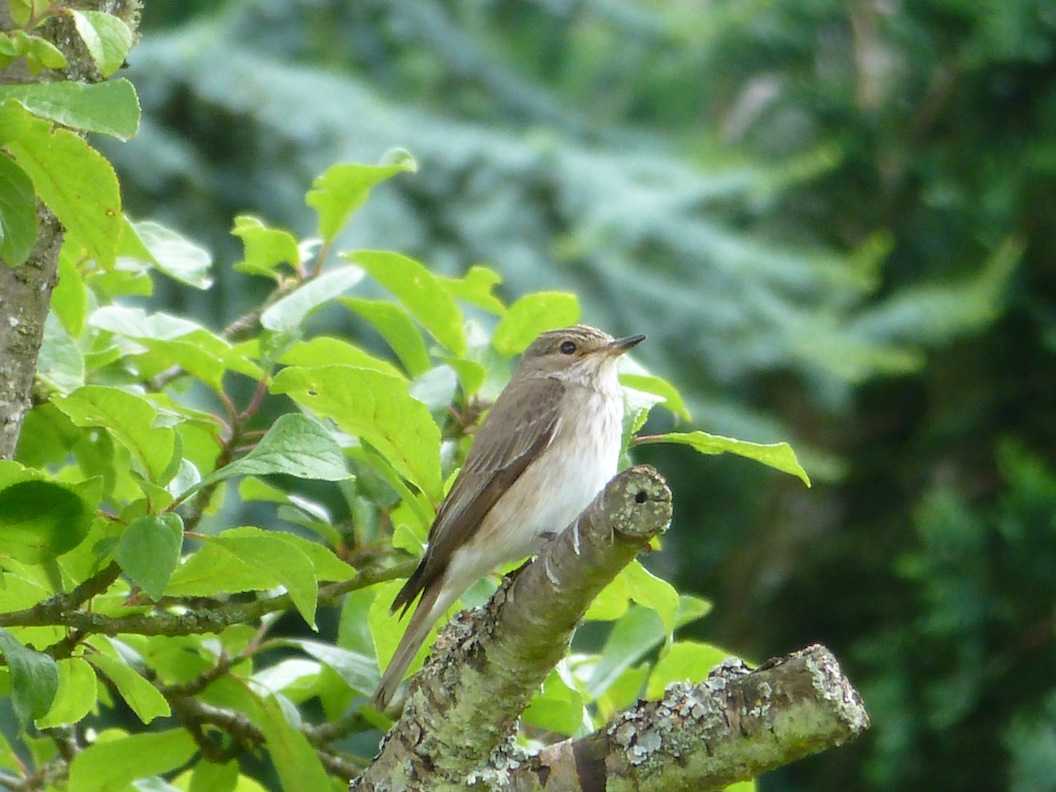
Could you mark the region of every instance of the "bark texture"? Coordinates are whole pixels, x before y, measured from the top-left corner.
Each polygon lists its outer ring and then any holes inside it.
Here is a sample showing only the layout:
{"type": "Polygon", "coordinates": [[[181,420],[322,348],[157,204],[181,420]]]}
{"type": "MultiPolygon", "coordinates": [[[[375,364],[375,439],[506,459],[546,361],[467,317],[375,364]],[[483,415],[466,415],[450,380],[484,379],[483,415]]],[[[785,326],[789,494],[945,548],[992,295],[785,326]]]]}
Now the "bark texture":
{"type": "Polygon", "coordinates": [[[592,791],[655,790],[659,792],[708,792],[742,781],[855,738],[870,724],[860,698],[843,675],[834,656],[824,647],[816,645],[771,662],[754,671],[733,660],[718,666],[701,685],[671,684],[660,701],[640,702],[588,737],[554,744],[514,771],[504,789],[519,792],[533,790],[592,791]]]}
{"type": "MultiPolygon", "coordinates": [[[[34,379],[52,292],[55,285],[58,259],[63,239],[63,229],[54,215],[38,202],[39,231],[35,245],[27,261],[16,268],[0,259],[0,459],[7,459],[13,456],[25,415],[30,406],[34,379]]],[[[37,30],[61,50],[68,59],[68,66],[60,71],[44,70],[36,75],[30,74],[23,60],[17,60],[0,71],[0,84],[72,80],[99,81],[101,77],[69,19],[60,14],[37,30]]],[[[72,0],[65,5],[74,9],[107,11],[121,17],[135,31],[138,25],[139,0],[72,0]]],[[[0,31],[15,28],[5,1],[0,6],[0,31]]]]}
{"type": "Polygon", "coordinates": [[[489,758],[504,751],[517,720],[533,694],[566,651],[574,630],[592,600],[645,545],[669,526],[671,511],[670,492],[662,478],[650,467],[634,467],[618,475],[571,526],[548,544],[536,559],[506,581],[486,608],[461,614],[443,630],[433,654],[422,671],[413,678],[403,714],[384,741],[378,759],[352,784],[354,790],[465,789],[468,780],[490,772],[489,758]]]}

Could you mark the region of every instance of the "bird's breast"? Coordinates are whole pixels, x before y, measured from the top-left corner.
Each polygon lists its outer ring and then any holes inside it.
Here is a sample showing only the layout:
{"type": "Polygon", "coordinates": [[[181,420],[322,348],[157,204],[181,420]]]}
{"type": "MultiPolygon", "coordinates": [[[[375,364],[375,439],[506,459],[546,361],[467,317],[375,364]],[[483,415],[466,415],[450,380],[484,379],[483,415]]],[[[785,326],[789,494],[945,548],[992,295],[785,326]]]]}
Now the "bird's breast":
{"type": "Polygon", "coordinates": [[[620,451],[623,413],[622,393],[575,386],[566,392],[559,419],[550,444],[495,504],[472,543],[488,550],[487,554],[498,559],[492,565],[516,560],[536,550],[540,534],[561,532],[578,516],[616,473],[620,451]]]}

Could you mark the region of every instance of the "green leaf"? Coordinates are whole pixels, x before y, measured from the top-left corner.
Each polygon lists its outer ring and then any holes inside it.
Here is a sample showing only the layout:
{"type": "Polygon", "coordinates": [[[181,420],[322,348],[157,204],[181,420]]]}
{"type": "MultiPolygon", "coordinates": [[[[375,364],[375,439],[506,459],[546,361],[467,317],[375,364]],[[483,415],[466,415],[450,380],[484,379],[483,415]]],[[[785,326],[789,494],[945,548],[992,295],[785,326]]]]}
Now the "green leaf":
{"type": "MultiPolygon", "coordinates": [[[[303,733],[292,725],[283,707],[279,696],[269,696],[259,700],[259,711],[249,715],[264,734],[268,751],[279,777],[284,792],[295,792],[301,790],[331,790],[330,780],[315,751],[303,733]]],[[[290,705],[294,717],[295,709],[290,705]]]]}
{"type": "Polygon", "coordinates": [[[117,548],[116,559],[127,576],[138,585],[156,602],[162,597],[171,576],[179,562],[183,540],[183,521],[176,513],[165,513],[158,515],[147,515],[133,520],[123,534],[117,548]]]}
{"type": "Polygon", "coordinates": [[[277,270],[280,265],[286,264],[295,269],[301,263],[301,254],[295,238],[287,231],[266,226],[260,219],[249,215],[240,215],[235,218],[232,234],[242,239],[244,247],[244,258],[233,266],[236,271],[265,276],[278,281],[280,276],[277,270]]]}
{"type": "Polygon", "coordinates": [[[376,357],[345,341],[323,336],[295,343],[280,356],[278,363],[289,366],[319,366],[341,364],[364,368],[375,369],[389,375],[404,378],[404,374],[389,362],[376,357]]]}
{"type": "Polygon", "coordinates": [[[10,266],[20,265],[28,258],[36,239],[38,226],[36,210],[36,196],[31,179],[16,163],[6,156],[0,156],[0,258],[10,266]]]}
{"type": "Polygon", "coordinates": [[[679,595],[676,589],[668,582],[654,575],[636,559],[621,571],[621,576],[626,580],[628,595],[633,601],[656,612],[669,636],[675,628],[679,602],[679,595]]]}
{"type": "Polygon", "coordinates": [[[79,722],[95,707],[97,700],[96,676],[90,665],[80,657],[62,658],[57,661],[58,677],[58,692],[48,712],[43,716],[37,719],[35,725],[40,729],[73,724],[79,722]]]}
{"type": "Polygon", "coordinates": [[[168,717],[171,713],[171,709],[166,699],[156,688],[131,666],[121,658],[100,653],[86,654],[86,659],[107,677],[127,704],[142,722],[146,724],[159,717],[168,717]]]}
{"type": "Polygon", "coordinates": [[[439,276],[435,276],[443,288],[454,298],[473,305],[487,312],[501,317],[507,310],[503,302],[493,294],[494,288],[502,282],[501,276],[491,269],[478,265],[473,265],[462,278],[450,278],[439,276]]]}
{"type": "Polygon", "coordinates": [[[353,689],[362,693],[370,693],[376,688],[380,675],[376,659],[345,649],[339,648],[330,644],[302,639],[288,639],[281,642],[283,646],[298,648],[331,668],[353,689]]]}
{"type": "Polygon", "coordinates": [[[715,454],[730,453],[758,461],[777,470],[799,477],[808,487],[812,484],[806,472],[799,463],[793,450],[788,443],[758,444],[710,434],[698,430],[686,433],[669,433],[635,438],[634,444],[669,443],[687,445],[704,454],[715,454]]]}
{"type": "MultiPolygon", "coordinates": [[[[593,698],[597,698],[613,684],[625,670],[638,663],[665,641],[669,633],[656,611],[635,604],[615,624],[606,641],[599,660],[587,684],[587,690],[593,698]]],[[[682,596],[680,600],[678,612],[675,619],[676,628],[698,619],[710,610],[710,604],[698,598],[682,596]]]]}
{"type": "Polygon", "coordinates": [[[262,376],[260,368],[235,350],[230,343],[194,322],[162,313],[148,314],[141,309],[110,305],[93,312],[90,321],[92,326],[135,340],[153,355],[137,355],[136,364],[142,376],[151,376],[152,371],[167,368],[174,364],[219,392],[222,388],[222,377],[230,370],[255,378],[262,376]]]}
{"type": "Polygon", "coordinates": [[[209,288],[213,281],[209,273],[213,258],[208,251],[190,241],[175,231],[153,221],[132,223],[122,218],[121,254],[150,264],[169,277],[177,281],[202,290],[209,288]]]}
{"type": "Polygon", "coordinates": [[[491,343],[497,351],[506,356],[512,356],[523,352],[540,333],[553,329],[573,325],[579,320],[580,308],[577,297],[571,293],[543,291],[526,295],[512,304],[496,326],[491,343]]]}
{"type": "Polygon", "coordinates": [[[178,566],[171,578],[166,591],[167,596],[186,596],[193,597],[266,590],[277,587],[279,583],[273,575],[243,561],[227,549],[217,544],[205,544],[189,556],[186,561],[178,566]]]}
{"type": "Polygon", "coordinates": [[[51,308],[69,334],[76,337],[82,334],[85,326],[88,310],[88,294],[84,278],[78,269],[76,260],[67,253],[72,249],[64,245],[58,261],[58,281],[52,293],[51,308]]]}
{"type": "Polygon", "coordinates": [[[21,480],[0,489],[0,557],[8,557],[24,563],[36,564],[56,558],[77,546],[88,534],[101,494],[101,479],[97,478],[78,484],[70,484],[36,480],[21,480]]]}
{"type": "Polygon", "coordinates": [[[222,764],[214,763],[202,758],[195,766],[189,783],[188,792],[236,792],[239,778],[239,765],[236,759],[222,764]]]}
{"type": "Polygon", "coordinates": [[[50,709],[57,693],[59,682],[59,673],[54,659],[47,655],[25,647],[8,632],[0,627],[0,648],[11,674],[11,695],[13,708],[17,719],[22,726],[28,726],[34,719],[44,716],[50,709]]]}
{"type": "Polygon", "coordinates": [[[340,428],[367,443],[386,459],[398,473],[436,502],[442,497],[442,482],[440,468],[440,431],[424,404],[410,396],[407,382],[374,370],[341,365],[311,368],[289,367],[279,372],[273,379],[271,391],[277,394],[286,394],[318,415],[333,419],[340,428]]]}
{"type": "Polygon", "coordinates": [[[629,603],[628,586],[627,579],[622,575],[617,575],[594,599],[584,616],[584,621],[614,621],[620,618],[627,611],[629,603]]]}
{"type": "Polygon", "coordinates": [[[356,569],[336,556],[333,551],[323,545],[305,538],[289,533],[276,531],[271,534],[302,552],[311,560],[318,580],[339,581],[350,579],[358,574],[356,569]]]}
{"type": "Polygon", "coordinates": [[[386,154],[378,165],[348,164],[337,164],[332,166],[323,174],[313,181],[311,190],[307,193],[306,202],[319,213],[318,233],[327,243],[332,242],[345,225],[352,213],[364,204],[372,188],[379,183],[401,172],[417,172],[417,164],[409,153],[398,148],[386,154]]]}
{"type": "Polygon", "coordinates": [[[664,655],[658,660],[653,669],[646,688],[646,697],[650,699],[659,699],[670,683],[687,681],[693,684],[698,684],[706,678],[711,670],[733,654],[709,644],[693,641],[679,641],[672,644],[664,655]]]}
{"type": "Polygon", "coordinates": [[[349,289],[363,278],[364,272],[360,267],[349,265],[330,270],[308,281],[266,309],[261,316],[261,325],[272,332],[287,332],[298,328],[310,312],[349,289]]]}
{"type": "Polygon", "coordinates": [[[691,416],[680,393],[673,385],[663,378],[652,375],[640,373],[621,372],[619,376],[620,382],[624,385],[639,391],[654,395],[663,400],[658,403],[685,420],[691,420],[691,416]]]}
{"type": "Polygon", "coordinates": [[[401,307],[390,302],[355,298],[341,298],[341,302],[373,326],[382,336],[397,355],[408,373],[413,377],[419,376],[433,366],[420,332],[408,315],[401,307]]]}
{"type": "Polygon", "coordinates": [[[79,346],[56,315],[50,313],[45,321],[45,333],[40,350],[37,363],[37,378],[52,390],[62,394],[67,394],[84,385],[86,373],[85,361],[79,346]]]}
{"type": "Polygon", "coordinates": [[[95,743],[78,753],[69,765],[69,789],[81,792],[126,792],[133,781],[174,770],[188,762],[198,750],[191,734],[186,729],[178,728],[165,731],[142,733],[105,740],[115,735],[111,732],[104,732],[95,743]]]}
{"type": "Polygon", "coordinates": [[[384,251],[358,251],[344,255],[351,261],[361,266],[380,284],[395,296],[410,314],[441,344],[456,355],[461,356],[465,354],[466,342],[459,308],[438,279],[420,263],[409,257],[396,253],[384,251]]]}
{"type": "Polygon", "coordinates": [[[69,417],[74,424],[81,427],[104,427],[116,441],[127,448],[140,463],[150,479],[156,483],[161,483],[163,477],[170,467],[175,451],[175,433],[171,428],[153,426],[157,416],[157,410],[146,400],[129,392],[106,386],[86,385],[67,396],[53,399],[55,406],[69,417]]]}
{"type": "Polygon", "coordinates": [[[33,117],[16,100],[7,100],[0,109],[0,116],[26,116],[15,123],[24,125],[18,138],[7,142],[7,148],[31,179],[38,195],[72,235],[84,245],[92,257],[105,267],[113,266],[122,223],[120,190],[115,172],[109,162],[78,135],[68,130],[54,127],[50,122],[33,117]]]}
{"type": "Polygon", "coordinates": [[[98,11],[79,11],[68,9],[67,13],[73,18],[76,30],[83,40],[88,51],[103,77],[108,77],[119,69],[124,63],[133,43],[133,34],[126,22],[111,14],[98,11]]]}
{"type": "Polygon", "coordinates": [[[314,565],[309,557],[297,547],[274,534],[256,528],[244,527],[225,531],[215,537],[207,537],[204,541],[208,544],[220,547],[251,568],[272,580],[271,588],[280,585],[286,588],[294,605],[309,626],[315,629],[315,612],[317,603],[318,589],[314,565]]]}
{"type": "Polygon", "coordinates": [[[556,670],[550,673],[542,688],[532,699],[522,716],[525,723],[548,731],[552,731],[565,735],[573,735],[579,730],[590,726],[589,716],[585,709],[583,697],[579,692],[569,687],[556,670]]]}
{"type": "Polygon", "coordinates": [[[235,476],[248,475],[286,474],[305,479],[340,481],[349,477],[341,449],[329,431],[317,421],[305,415],[291,413],[280,416],[252,451],[246,455],[206,477],[199,486],[235,476]]]}
{"type": "Polygon", "coordinates": [[[25,55],[30,73],[37,74],[44,68],[53,69],[59,69],[65,67],[68,62],[63,52],[56,47],[53,43],[39,36],[31,35],[27,41],[28,46],[25,55]]]}
{"type": "Polygon", "coordinates": [[[27,26],[34,15],[36,4],[36,0],[9,0],[8,5],[12,19],[18,27],[23,27],[27,26]]]}
{"type": "Polygon", "coordinates": [[[138,132],[141,111],[137,95],[131,82],[125,79],[97,83],[64,82],[16,84],[0,86],[0,104],[7,99],[15,99],[34,115],[73,129],[109,135],[124,141],[134,137],[138,132]]]}
{"type": "MultiPolygon", "coordinates": [[[[376,595],[368,611],[367,622],[373,641],[375,652],[381,667],[385,667],[394,654],[405,627],[396,615],[391,613],[390,606],[405,581],[395,580],[379,584],[373,587],[376,595]]],[[[442,618],[431,627],[427,637],[422,643],[408,669],[411,672],[415,671],[430,651],[439,625],[447,620],[442,618]]]]}

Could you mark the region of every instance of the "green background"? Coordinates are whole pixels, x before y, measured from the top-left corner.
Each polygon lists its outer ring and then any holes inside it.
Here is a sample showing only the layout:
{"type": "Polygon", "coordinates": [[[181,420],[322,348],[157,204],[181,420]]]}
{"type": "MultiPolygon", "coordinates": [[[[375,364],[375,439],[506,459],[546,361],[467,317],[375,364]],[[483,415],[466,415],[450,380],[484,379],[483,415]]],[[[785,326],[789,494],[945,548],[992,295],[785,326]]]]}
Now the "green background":
{"type": "MultiPolygon", "coordinates": [[[[790,439],[814,480],[814,487],[734,457],[703,458],[684,448],[640,448],[635,458],[658,465],[675,490],[676,524],[649,565],[684,589],[712,598],[716,610],[696,628],[700,637],[759,660],[818,641],[833,649],[864,696],[874,727],[861,741],[763,778],[763,790],[1056,790],[1056,701],[1053,612],[1056,589],[1056,187],[1056,6],[1045,0],[922,0],[918,2],[809,0],[440,2],[266,0],[148,3],[128,73],[144,103],[143,132],[129,144],[98,143],[118,167],[129,213],[167,223],[232,262],[241,248],[229,231],[234,214],[248,211],[304,234],[313,220],[302,196],[312,178],[336,160],[374,161],[393,145],[411,150],[421,167],[378,190],[342,241],[342,247],[398,249],[449,275],[482,261],[502,273],[507,300],[540,287],[578,292],[586,320],[616,334],[646,332],[638,358],[682,388],[698,429],[764,442],[790,439]]],[[[219,266],[220,287],[202,295],[160,286],[155,302],[220,325],[255,303],[245,278],[219,266]]],[[[350,324],[337,329],[372,343],[368,330],[350,324]]]]}

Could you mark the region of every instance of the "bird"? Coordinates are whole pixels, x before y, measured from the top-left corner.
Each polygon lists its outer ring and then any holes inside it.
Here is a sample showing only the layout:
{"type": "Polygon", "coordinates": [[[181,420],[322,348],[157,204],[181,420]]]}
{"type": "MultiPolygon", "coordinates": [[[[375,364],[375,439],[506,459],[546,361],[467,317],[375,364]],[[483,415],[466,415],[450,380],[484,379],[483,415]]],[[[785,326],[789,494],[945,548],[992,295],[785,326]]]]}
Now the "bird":
{"type": "Polygon", "coordinates": [[[646,338],[642,334],[616,338],[594,327],[581,324],[543,332],[527,347],[512,378],[485,415],[463,465],[429,530],[426,552],[393,601],[390,611],[403,617],[417,599],[417,606],[371,701],[376,710],[384,711],[392,700],[405,673],[433,625],[472,584],[497,567],[537,552],[547,536],[553,536],[571,524],[617,472],[622,440],[623,397],[617,376],[616,359],[646,338]]]}

